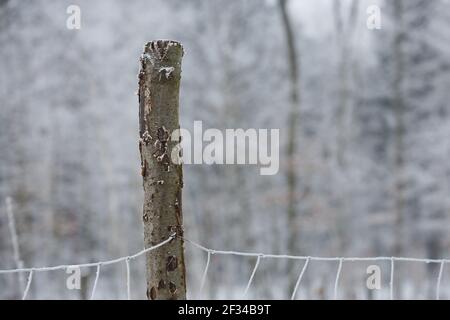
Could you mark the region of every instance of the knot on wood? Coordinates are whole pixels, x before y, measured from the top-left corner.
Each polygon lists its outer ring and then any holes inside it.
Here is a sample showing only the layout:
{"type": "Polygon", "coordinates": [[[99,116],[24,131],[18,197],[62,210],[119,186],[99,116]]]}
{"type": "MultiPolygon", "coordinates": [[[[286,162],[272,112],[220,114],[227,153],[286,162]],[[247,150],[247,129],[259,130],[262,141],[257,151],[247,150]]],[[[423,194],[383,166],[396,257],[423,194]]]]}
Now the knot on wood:
{"type": "Polygon", "coordinates": [[[147,162],[148,161],[144,160],[141,165],[141,176],[144,177],[146,176],[147,170],[147,162]]]}
{"type": "Polygon", "coordinates": [[[178,260],[176,256],[169,256],[167,259],[166,270],[169,272],[171,272],[177,269],[178,265],[178,260]]]}
{"type": "Polygon", "coordinates": [[[169,282],[169,292],[173,295],[175,295],[177,291],[177,287],[176,286],[173,282],[169,282]]]}
{"type": "Polygon", "coordinates": [[[164,280],[160,280],[158,284],[158,288],[159,290],[167,288],[166,287],[166,285],[164,280]]]}
{"type": "Polygon", "coordinates": [[[156,291],[155,287],[151,287],[151,289],[147,289],[147,290],[146,294],[148,299],[151,300],[155,300],[157,296],[157,289],[156,291]]]}
{"type": "Polygon", "coordinates": [[[157,129],[157,137],[159,141],[163,142],[167,142],[169,138],[169,131],[164,127],[166,126],[162,126],[157,129]]]}

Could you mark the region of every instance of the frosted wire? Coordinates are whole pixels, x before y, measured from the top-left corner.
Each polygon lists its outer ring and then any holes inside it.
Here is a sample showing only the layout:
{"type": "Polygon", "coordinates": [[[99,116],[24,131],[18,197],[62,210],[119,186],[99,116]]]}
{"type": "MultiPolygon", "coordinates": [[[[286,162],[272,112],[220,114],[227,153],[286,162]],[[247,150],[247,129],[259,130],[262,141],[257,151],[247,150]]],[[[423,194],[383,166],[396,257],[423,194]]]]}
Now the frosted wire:
{"type": "Polygon", "coordinates": [[[334,299],[337,300],[338,296],[338,286],[340,278],[342,268],[343,260],[344,259],[339,259],[339,263],[336,275],[334,289],[334,299]]]}
{"type": "Polygon", "coordinates": [[[303,266],[300,274],[298,278],[294,289],[291,298],[291,300],[294,300],[299,287],[301,281],[308,265],[310,260],[310,258],[308,257],[305,262],[303,266]]]}
{"type": "Polygon", "coordinates": [[[100,273],[101,265],[102,264],[98,264],[97,266],[95,278],[93,287],[91,295],[90,300],[93,300],[97,286],[98,281],[100,273]]]}
{"type": "Polygon", "coordinates": [[[23,295],[22,300],[25,300],[28,294],[32,280],[33,276],[33,271],[32,269],[29,273],[27,282],[23,295]]]}
{"type": "Polygon", "coordinates": [[[175,233],[167,239],[158,244],[148,248],[144,249],[137,253],[129,256],[126,256],[110,260],[94,262],[90,263],[80,264],[62,265],[47,267],[25,268],[0,270],[0,274],[14,273],[21,272],[28,272],[32,271],[36,272],[51,271],[70,268],[74,268],[79,267],[77,268],[90,267],[95,267],[99,265],[108,265],[122,262],[128,259],[134,259],[148,252],[156,249],[170,242],[175,238],[175,233]]]}
{"type": "Polygon", "coordinates": [[[249,280],[243,296],[244,297],[246,297],[247,294],[252,282],[259,265],[260,261],[262,257],[262,255],[259,255],[256,262],[253,270],[249,280]]]}
{"type": "Polygon", "coordinates": [[[200,297],[201,299],[204,286],[206,279],[207,273],[209,268],[212,251],[208,251],[207,260],[206,265],[204,271],[202,275],[200,287],[199,294],[199,299],[200,297]]]}

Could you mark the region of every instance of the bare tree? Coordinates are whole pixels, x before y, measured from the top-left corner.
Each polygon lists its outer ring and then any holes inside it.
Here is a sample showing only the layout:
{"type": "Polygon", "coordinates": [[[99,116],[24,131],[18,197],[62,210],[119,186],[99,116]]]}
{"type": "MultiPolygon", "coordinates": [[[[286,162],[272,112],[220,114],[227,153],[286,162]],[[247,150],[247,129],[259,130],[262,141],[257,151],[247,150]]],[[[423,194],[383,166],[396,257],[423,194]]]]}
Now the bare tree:
{"type": "MultiPolygon", "coordinates": [[[[15,219],[13,209],[12,199],[9,196],[6,200],[6,211],[8,218],[8,225],[11,237],[11,241],[13,249],[13,255],[16,268],[23,268],[23,262],[21,258],[19,246],[19,241],[18,237],[15,223],[15,219]]],[[[23,292],[24,286],[24,277],[22,273],[18,273],[19,286],[18,287],[19,292],[18,293],[18,297],[23,292]]]]}
{"type": "Polygon", "coordinates": [[[404,80],[404,63],[403,42],[405,37],[405,33],[403,25],[403,4],[402,0],[395,0],[393,3],[393,9],[394,21],[396,21],[396,26],[393,45],[394,67],[393,92],[393,105],[395,117],[395,156],[394,162],[395,170],[395,190],[394,194],[395,202],[395,231],[396,237],[394,247],[394,255],[401,256],[403,254],[404,220],[403,213],[405,205],[403,182],[402,180],[404,169],[404,158],[405,148],[404,144],[405,128],[404,118],[405,108],[402,88],[404,80]]]}
{"type": "MultiPolygon", "coordinates": [[[[348,8],[342,5],[342,0],[334,0],[332,8],[332,14],[334,18],[334,24],[336,35],[337,54],[338,58],[337,67],[338,71],[336,80],[337,92],[336,119],[336,158],[337,164],[345,175],[347,180],[351,176],[348,172],[349,168],[348,160],[350,137],[350,127],[352,111],[352,96],[353,92],[351,77],[352,65],[354,64],[353,51],[353,40],[356,28],[357,17],[359,5],[359,1],[352,0],[348,8]]],[[[350,202],[351,197],[348,188],[340,187],[342,188],[336,188],[338,197],[337,202],[337,207],[335,219],[335,224],[338,250],[343,251],[347,245],[346,232],[349,224],[347,220],[350,214],[351,203],[350,202]]],[[[346,185],[353,185],[349,180],[346,185]]]]}
{"type": "MultiPolygon", "coordinates": [[[[300,80],[299,73],[299,65],[298,56],[292,24],[288,13],[287,6],[288,0],[279,0],[279,5],[286,42],[287,48],[289,70],[290,90],[290,108],[288,116],[288,124],[287,169],[286,176],[287,180],[288,196],[287,212],[289,229],[288,244],[289,251],[293,254],[298,254],[298,248],[297,244],[299,240],[298,237],[299,233],[297,219],[297,207],[296,194],[298,181],[297,180],[295,154],[296,156],[296,144],[298,135],[298,131],[300,111],[300,103],[299,84],[300,80]]],[[[293,274],[295,270],[291,267],[288,267],[289,274],[293,274]]],[[[288,289],[292,289],[292,284],[288,289]]]]}
{"type": "Polygon", "coordinates": [[[181,163],[173,160],[171,150],[175,150],[179,141],[172,141],[171,134],[179,128],[179,94],[183,48],[180,43],[169,40],[158,40],[146,43],[141,60],[141,69],[139,75],[139,114],[140,136],[139,144],[144,191],[143,219],[144,223],[144,241],[146,247],[153,246],[167,239],[176,232],[178,237],[165,246],[151,252],[147,256],[146,262],[147,272],[147,299],[186,299],[186,285],[184,255],[183,229],[182,222],[182,192],[183,180],[181,163]]]}
{"type": "Polygon", "coordinates": [[[342,13],[342,0],[335,0],[333,3],[333,12],[336,34],[338,50],[338,73],[339,81],[337,82],[338,86],[338,90],[337,127],[337,161],[340,166],[345,167],[346,163],[345,159],[346,155],[346,149],[348,142],[348,130],[346,127],[347,122],[345,121],[350,113],[350,103],[349,103],[351,91],[350,84],[350,77],[352,61],[352,38],[355,32],[356,26],[359,1],[353,0],[350,5],[348,16],[348,22],[346,23],[342,13]]]}

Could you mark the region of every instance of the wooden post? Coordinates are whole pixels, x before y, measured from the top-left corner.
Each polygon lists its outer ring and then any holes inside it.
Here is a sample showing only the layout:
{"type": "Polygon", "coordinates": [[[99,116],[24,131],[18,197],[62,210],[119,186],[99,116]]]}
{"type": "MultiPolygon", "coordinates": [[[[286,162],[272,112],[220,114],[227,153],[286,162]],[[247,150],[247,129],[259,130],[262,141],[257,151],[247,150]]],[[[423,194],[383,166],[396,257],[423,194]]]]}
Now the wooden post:
{"type": "Polygon", "coordinates": [[[155,250],[149,252],[146,257],[147,297],[152,300],[181,299],[186,299],[186,277],[185,272],[182,216],[182,194],[183,180],[181,163],[172,161],[172,151],[180,142],[171,140],[171,135],[174,130],[179,129],[179,94],[183,48],[181,44],[175,41],[167,40],[157,40],[146,43],[141,59],[141,69],[139,75],[139,123],[140,137],[139,146],[141,157],[141,172],[143,177],[144,197],[143,214],[145,247],[153,246],[169,238],[172,234],[176,233],[177,237],[169,243],[155,250]]]}

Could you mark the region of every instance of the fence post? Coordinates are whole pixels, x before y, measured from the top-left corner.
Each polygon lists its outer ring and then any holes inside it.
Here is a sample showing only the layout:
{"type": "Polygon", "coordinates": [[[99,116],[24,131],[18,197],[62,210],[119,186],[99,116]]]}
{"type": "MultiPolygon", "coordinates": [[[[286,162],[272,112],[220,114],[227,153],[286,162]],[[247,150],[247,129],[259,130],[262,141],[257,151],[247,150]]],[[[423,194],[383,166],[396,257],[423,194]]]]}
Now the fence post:
{"type": "MultiPolygon", "coordinates": [[[[140,135],[139,146],[141,157],[141,171],[143,179],[144,195],[143,215],[145,247],[153,246],[167,239],[176,232],[177,236],[182,236],[183,231],[182,210],[182,194],[183,180],[181,163],[172,162],[172,151],[180,141],[171,141],[171,135],[174,130],[179,129],[179,94],[183,48],[181,44],[175,41],[167,40],[157,40],[146,43],[141,59],[141,69],[139,73],[139,131],[140,135]]],[[[181,237],[176,237],[172,242],[146,254],[147,299],[186,299],[186,281],[184,257],[184,243],[181,237]]]]}

